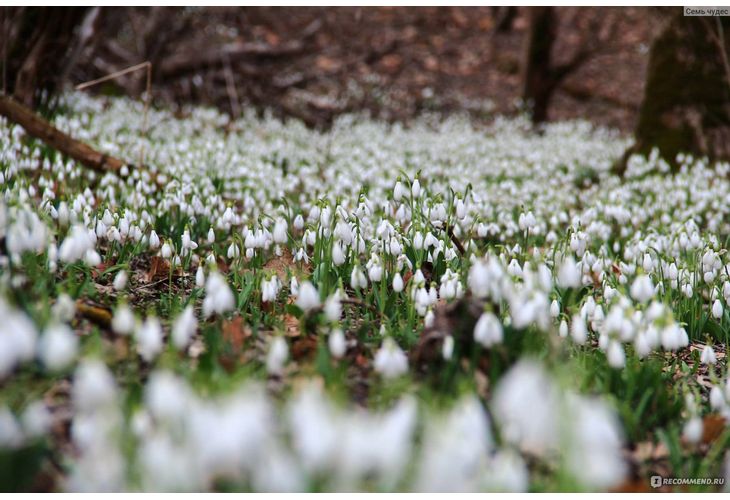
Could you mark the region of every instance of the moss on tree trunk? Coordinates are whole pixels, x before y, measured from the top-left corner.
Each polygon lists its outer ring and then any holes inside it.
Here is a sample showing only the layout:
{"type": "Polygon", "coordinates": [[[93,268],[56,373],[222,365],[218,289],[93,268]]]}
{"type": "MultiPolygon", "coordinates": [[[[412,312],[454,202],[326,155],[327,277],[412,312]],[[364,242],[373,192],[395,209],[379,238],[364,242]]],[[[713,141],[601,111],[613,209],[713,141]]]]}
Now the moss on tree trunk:
{"type": "MultiPolygon", "coordinates": [[[[666,27],[651,47],[644,97],[635,134],[637,143],[628,153],[648,154],[655,146],[664,159],[675,165],[678,153],[689,153],[717,160],[730,159],[730,69],[727,64],[727,55],[729,51],[730,17],[685,17],[681,11],[674,11],[666,27]]],[[[625,167],[625,159],[619,169],[620,174],[625,167]]]]}

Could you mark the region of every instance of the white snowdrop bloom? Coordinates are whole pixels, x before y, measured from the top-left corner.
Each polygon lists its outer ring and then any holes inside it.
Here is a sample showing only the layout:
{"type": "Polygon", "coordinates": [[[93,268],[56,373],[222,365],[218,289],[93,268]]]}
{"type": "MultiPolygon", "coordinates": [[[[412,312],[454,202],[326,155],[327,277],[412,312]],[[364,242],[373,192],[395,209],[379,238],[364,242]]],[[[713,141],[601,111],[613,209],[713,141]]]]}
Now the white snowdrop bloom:
{"type": "Polygon", "coordinates": [[[305,281],[300,284],[296,304],[300,308],[304,311],[307,312],[311,311],[320,307],[321,303],[319,297],[319,293],[312,283],[308,281],[305,281]]]}
{"type": "Polygon", "coordinates": [[[581,284],[581,274],[575,261],[570,255],[564,259],[560,265],[557,276],[557,282],[560,287],[565,288],[578,288],[581,284]]]}
{"type": "Polygon", "coordinates": [[[0,309],[3,313],[4,319],[0,324],[0,378],[7,376],[18,364],[29,361],[35,357],[37,333],[34,323],[21,311],[12,309],[4,304],[0,295],[0,309]]]}
{"type": "Polygon", "coordinates": [[[113,281],[113,288],[118,291],[122,290],[126,287],[128,279],[128,273],[124,270],[120,270],[115,277],[113,281]]]}
{"type": "Polygon", "coordinates": [[[347,350],[346,341],[344,333],[341,328],[333,328],[328,337],[328,346],[330,354],[336,359],[342,358],[347,350]]]}
{"type": "Polygon", "coordinates": [[[202,264],[198,266],[195,276],[195,281],[196,287],[201,288],[205,286],[205,275],[203,266],[202,264]]]}
{"type": "Polygon", "coordinates": [[[394,340],[390,337],[386,337],[382,345],[375,355],[374,362],[374,367],[376,371],[388,379],[398,377],[408,372],[408,361],[406,355],[394,340]]]}
{"type": "Polygon", "coordinates": [[[288,242],[287,227],[287,223],[283,218],[279,218],[276,222],[274,228],[273,234],[273,238],[275,243],[284,244],[288,242]]]}
{"type": "Polygon", "coordinates": [[[163,370],[156,370],[150,375],[144,395],[145,404],[150,416],[164,424],[173,424],[182,422],[185,418],[187,412],[191,410],[193,396],[185,381],[169,371],[163,370]]]}
{"type": "Polygon", "coordinates": [[[654,290],[654,286],[650,277],[644,274],[637,277],[633,282],[630,289],[631,298],[641,303],[646,303],[653,298],[655,292],[654,290]]]}
{"type": "Polygon", "coordinates": [[[645,253],[643,257],[642,263],[642,267],[647,274],[651,272],[654,268],[654,263],[651,257],[648,253],[645,253]]]}
{"type": "Polygon", "coordinates": [[[554,299],[551,303],[550,308],[550,315],[554,318],[558,318],[560,314],[560,306],[557,300],[554,299]]]}
{"type": "Polygon", "coordinates": [[[165,242],[162,246],[160,253],[161,257],[165,259],[170,259],[172,256],[173,252],[172,248],[169,244],[169,243],[165,242]]]}
{"type": "Polygon", "coordinates": [[[111,321],[112,330],[119,335],[129,335],[134,331],[136,322],[134,315],[130,307],[126,303],[122,303],[115,311],[111,321]]]}
{"type": "Polygon", "coordinates": [[[396,201],[401,201],[405,193],[405,189],[402,183],[399,179],[395,184],[393,191],[393,199],[396,201]]]}
{"type": "Polygon", "coordinates": [[[394,292],[399,293],[403,290],[404,286],[404,283],[402,278],[399,272],[396,272],[393,278],[392,283],[392,287],[394,292]]]}
{"type": "Polygon", "coordinates": [[[709,400],[711,408],[715,410],[719,410],[723,408],[726,404],[725,398],[722,390],[719,386],[715,385],[710,390],[709,400]]]}
{"type": "Polygon", "coordinates": [[[78,366],[74,374],[72,390],[72,399],[74,408],[79,412],[86,413],[94,413],[112,404],[116,401],[116,385],[112,374],[103,362],[99,360],[88,359],[82,361],[78,366]]]}
{"type": "Polygon", "coordinates": [[[688,442],[692,444],[696,444],[700,442],[703,432],[703,423],[702,419],[698,416],[692,416],[684,425],[682,433],[682,437],[688,442]]]}
{"type": "Polygon", "coordinates": [[[435,319],[435,315],[432,309],[430,308],[429,308],[426,313],[424,317],[424,327],[426,328],[430,328],[433,326],[435,319]]]}
{"type": "Polygon", "coordinates": [[[38,344],[38,354],[39,358],[45,367],[52,371],[56,371],[61,370],[69,366],[76,357],[78,349],[78,339],[72,330],[68,326],[61,324],[48,327],[43,333],[38,344]]]}
{"type": "Polygon", "coordinates": [[[559,432],[559,392],[542,367],[532,360],[521,360],[510,369],[498,382],[491,403],[492,412],[500,427],[504,441],[517,445],[521,450],[532,452],[540,456],[558,446],[559,432]]]}
{"type": "Polygon", "coordinates": [[[703,348],[700,359],[701,363],[706,365],[713,364],[717,363],[716,353],[711,345],[707,344],[703,348]]]}
{"type": "Polygon", "coordinates": [[[22,430],[17,420],[8,407],[3,405],[4,406],[0,406],[0,450],[11,450],[19,448],[23,445],[24,440],[22,430]]]}
{"type": "Polygon", "coordinates": [[[594,398],[584,398],[570,394],[568,399],[567,412],[570,416],[569,431],[571,435],[565,450],[567,467],[575,479],[587,488],[603,490],[618,486],[625,480],[627,465],[623,457],[623,441],[620,422],[616,414],[601,400],[594,398]]]}
{"type": "Polygon", "coordinates": [[[218,271],[212,271],[208,277],[206,284],[206,296],[203,302],[202,308],[204,317],[207,318],[214,314],[221,314],[233,310],[235,306],[235,297],[224,277],[218,271]]]}
{"type": "Polygon", "coordinates": [[[148,316],[144,322],[135,330],[135,339],[137,343],[137,350],[144,361],[149,362],[153,361],[163,350],[163,334],[159,320],[154,316],[148,316]]]}
{"type": "Polygon", "coordinates": [[[238,246],[236,243],[232,243],[228,246],[227,251],[227,258],[230,260],[239,258],[240,254],[240,250],[238,246]]]}
{"type": "Polygon", "coordinates": [[[722,304],[719,299],[717,299],[713,302],[711,313],[712,311],[712,316],[717,319],[721,319],[723,315],[724,311],[722,304]]]}
{"type": "Polygon", "coordinates": [[[509,449],[504,449],[496,452],[491,458],[487,467],[487,476],[483,481],[486,491],[514,493],[523,493],[528,491],[529,487],[529,473],[527,465],[522,457],[516,451],[509,449]]]}
{"type": "Polygon", "coordinates": [[[356,289],[354,290],[365,288],[368,284],[366,276],[358,265],[355,265],[351,273],[350,284],[351,288],[356,289]]]}
{"type": "Polygon", "coordinates": [[[442,355],[443,359],[448,361],[452,358],[454,349],[454,339],[452,335],[447,335],[444,339],[442,347],[442,355]]]}
{"type": "Polygon", "coordinates": [[[450,411],[428,416],[423,434],[421,450],[416,463],[415,489],[424,492],[465,492],[478,490],[489,473],[487,458],[494,447],[490,430],[490,421],[480,402],[474,397],[463,397],[450,411]]]}
{"type": "Polygon", "coordinates": [[[208,244],[212,244],[211,245],[216,241],[215,232],[212,226],[211,226],[208,231],[207,236],[207,240],[208,244]]]}
{"type": "Polygon", "coordinates": [[[190,343],[197,329],[197,322],[192,305],[187,305],[176,319],[173,324],[171,333],[173,345],[179,350],[185,349],[190,343]]]}
{"type": "Polygon", "coordinates": [[[575,314],[572,318],[570,330],[571,337],[573,341],[577,344],[582,345],[587,341],[588,337],[588,333],[585,321],[579,314],[575,314]]]}
{"type": "Polygon", "coordinates": [[[268,373],[272,375],[281,375],[289,355],[289,349],[286,340],[280,336],[276,336],[270,344],[266,359],[266,368],[268,373]]]}
{"type": "Polygon", "coordinates": [[[561,338],[565,338],[568,336],[569,330],[568,324],[566,320],[564,319],[560,321],[559,330],[559,335],[561,338]]]}
{"type": "Polygon", "coordinates": [[[72,320],[76,312],[76,306],[74,301],[67,293],[61,293],[58,297],[52,308],[52,313],[55,319],[56,319],[60,322],[68,322],[72,320]]]}
{"type": "Polygon", "coordinates": [[[297,214],[294,220],[293,225],[293,226],[296,230],[301,231],[304,227],[304,220],[301,214],[297,214]]]}
{"type": "Polygon", "coordinates": [[[159,237],[155,231],[156,230],[152,230],[149,237],[148,241],[149,247],[151,250],[155,250],[160,247],[161,242],[160,241],[159,237]]]}
{"type": "Polygon", "coordinates": [[[503,339],[503,328],[499,319],[492,312],[483,312],[477,322],[474,329],[474,340],[481,344],[483,346],[488,348],[501,343],[503,339]]]}
{"type": "Polygon", "coordinates": [[[64,240],[59,249],[59,259],[63,262],[71,263],[78,260],[85,259],[90,252],[95,253],[94,248],[94,242],[90,239],[89,234],[86,228],[80,225],[74,225],[70,230],[68,235],[64,240]]]}
{"type": "Polygon", "coordinates": [[[418,179],[414,179],[412,183],[411,190],[411,191],[413,198],[419,198],[421,193],[421,187],[420,183],[418,179]]]}
{"type": "Polygon", "coordinates": [[[490,281],[489,271],[485,262],[478,260],[472,266],[469,271],[468,282],[469,287],[474,295],[478,298],[487,298],[489,295],[490,287],[489,289],[490,281]]]}
{"type": "Polygon", "coordinates": [[[339,290],[326,299],[324,306],[324,310],[325,316],[329,322],[333,322],[338,321],[342,314],[342,306],[340,301],[340,297],[339,290]]]}
{"type": "Polygon", "coordinates": [[[626,360],[624,348],[619,342],[613,340],[609,342],[607,350],[607,357],[609,365],[613,368],[618,369],[624,368],[626,360]]]}
{"type": "Polygon", "coordinates": [[[333,244],[332,253],[332,261],[334,265],[339,266],[343,264],[346,260],[344,252],[341,243],[338,241],[333,244]]]}
{"type": "Polygon", "coordinates": [[[33,439],[47,435],[52,425],[52,416],[46,405],[40,399],[27,405],[22,414],[20,420],[24,435],[29,438],[33,439]]]}
{"type": "Polygon", "coordinates": [[[299,293],[299,284],[295,276],[292,276],[289,287],[290,288],[290,292],[292,297],[297,297],[299,293]]]}
{"type": "Polygon", "coordinates": [[[642,359],[649,355],[652,349],[652,347],[649,340],[644,332],[640,332],[636,337],[635,342],[635,350],[640,359],[642,359]]]}

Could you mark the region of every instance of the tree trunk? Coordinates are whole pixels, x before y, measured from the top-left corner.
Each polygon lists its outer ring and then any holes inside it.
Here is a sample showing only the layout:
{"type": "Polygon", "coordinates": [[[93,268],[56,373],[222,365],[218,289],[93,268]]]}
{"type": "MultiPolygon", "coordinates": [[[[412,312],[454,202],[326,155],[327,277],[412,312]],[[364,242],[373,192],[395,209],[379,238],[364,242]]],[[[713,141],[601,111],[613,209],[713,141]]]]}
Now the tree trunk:
{"type": "Polygon", "coordinates": [[[523,55],[522,70],[522,80],[523,84],[522,97],[526,104],[531,107],[533,123],[539,124],[547,120],[549,103],[555,87],[555,77],[551,64],[551,53],[556,34],[556,23],[554,7],[540,7],[528,8],[529,27],[523,55]]]}
{"type": "Polygon", "coordinates": [[[70,48],[73,44],[76,28],[83,20],[87,7],[20,7],[16,8],[2,8],[2,26],[3,32],[0,38],[0,52],[3,58],[3,84],[5,93],[14,95],[17,100],[28,106],[34,106],[53,95],[59,88],[70,48]]]}
{"type": "Polygon", "coordinates": [[[730,17],[684,17],[680,9],[673,13],[664,30],[653,43],[651,48],[644,96],[635,133],[636,144],[616,167],[617,173],[622,174],[625,169],[626,159],[633,153],[647,154],[656,146],[664,159],[676,166],[677,154],[683,152],[707,157],[711,160],[730,160],[730,68],[727,57],[730,52],[730,17]]]}

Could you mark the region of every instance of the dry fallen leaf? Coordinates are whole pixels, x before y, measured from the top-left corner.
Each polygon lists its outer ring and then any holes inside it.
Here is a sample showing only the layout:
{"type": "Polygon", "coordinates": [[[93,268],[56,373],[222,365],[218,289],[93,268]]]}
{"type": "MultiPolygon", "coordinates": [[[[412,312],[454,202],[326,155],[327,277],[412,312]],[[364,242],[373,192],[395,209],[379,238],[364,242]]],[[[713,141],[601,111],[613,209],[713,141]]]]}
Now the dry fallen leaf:
{"type": "Polygon", "coordinates": [[[241,316],[236,316],[231,319],[224,321],[222,325],[222,335],[225,341],[229,343],[233,347],[234,351],[238,352],[242,350],[246,339],[251,336],[252,332],[241,316]]]}

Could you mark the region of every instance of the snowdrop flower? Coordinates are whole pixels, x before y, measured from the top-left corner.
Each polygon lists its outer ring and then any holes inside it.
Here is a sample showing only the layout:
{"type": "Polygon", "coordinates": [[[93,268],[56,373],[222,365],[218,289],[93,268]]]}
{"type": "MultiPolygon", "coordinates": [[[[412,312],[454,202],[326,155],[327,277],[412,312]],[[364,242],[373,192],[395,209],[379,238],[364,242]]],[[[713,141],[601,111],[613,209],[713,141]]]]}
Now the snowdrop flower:
{"type": "Polygon", "coordinates": [[[325,300],[324,311],[325,315],[328,321],[333,322],[338,321],[342,314],[342,305],[341,305],[339,292],[336,292],[325,300]]]}
{"type": "Polygon", "coordinates": [[[712,307],[712,316],[717,319],[721,319],[723,315],[724,310],[722,305],[719,299],[716,299],[713,304],[712,307]]]}
{"type": "Polygon", "coordinates": [[[129,335],[135,330],[135,318],[133,313],[129,306],[124,303],[122,303],[115,311],[111,322],[112,330],[119,335],[129,335]]]}
{"type": "Polygon", "coordinates": [[[704,346],[701,355],[701,360],[700,358],[701,363],[707,365],[714,364],[717,362],[716,353],[711,345],[708,344],[704,346]]]}
{"type": "Polygon", "coordinates": [[[288,350],[288,346],[285,339],[281,336],[277,336],[272,341],[266,359],[266,364],[267,372],[271,375],[280,375],[282,372],[288,358],[289,353],[288,350]]]}
{"type": "Polygon", "coordinates": [[[148,244],[149,242],[149,247],[151,250],[155,250],[160,247],[160,240],[155,230],[152,230],[149,237],[148,244]]]}
{"type": "Polygon", "coordinates": [[[0,450],[11,450],[19,448],[23,445],[23,435],[22,430],[16,418],[5,405],[0,406],[0,450]]]}
{"type": "Polygon", "coordinates": [[[571,328],[570,332],[573,340],[576,344],[582,345],[586,342],[588,337],[588,333],[585,321],[581,315],[577,314],[572,317],[571,328]]]}
{"type": "Polygon", "coordinates": [[[711,408],[715,410],[720,410],[725,406],[726,402],[723,393],[722,389],[718,386],[714,385],[710,392],[709,399],[711,408]]]}
{"type": "Polygon", "coordinates": [[[570,255],[563,260],[558,271],[557,280],[558,285],[563,288],[576,288],[580,287],[581,281],[581,274],[575,261],[570,255]]]}
{"type": "Polygon", "coordinates": [[[625,353],[623,347],[619,342],[613,340],[609,342],[608,347],[607,356],[609,365],[613,368],[618,369],[624,368],[626,359],[625,358],[625,353]]]}
{"type": "Polygon", "coordinates": [[[144,361],[149,362],[153,361],[163,350],[162,331],[159,320],[154,316],[148,316],[142,325],[135,331],[135,338],[137,342],[137,350],[144,361]]]}
{"type": "Polygon", "coordinates": [[[399,293],[403,290],[404,286],[404,283],[402,278],[399,272],[396,272],[393,278],[392,283],[392,287],[394,292],[399,293]]]}
{"type": "Polygon", "coordinates": [[[654,286],[649,275],[639,275],[633,282],[630,289],[631,298],[643,304],[648,302],[655,295],[654,286]]]}
{"type": "Polygon", "coordinates": [[[172,341],[174,346],[179,350],[183,350],[189,345],[191,340],[197,329],[197,323],[192,305],[189,305],[184,308],[182,312],[175,321],[172,328],[172,341]]]}
{"type": "Polygon", "coordinates": [[[474,340],[483,346],[489,348],[502,342],[503,338],[503,329],[500,321],[492,312],[484,312],[477,321],[474,331],[474,340]]]}
{"type": "Polygon", "coordinates": [[[31,403],[26,407],[21,416],[20,420],[24,435],[32,439],[41,437],[46,435],[50,429],[52,424],[52,416],[45,404],[39,400],[31,403]]]}
{"type": "Polygon", "coordinates": [[[216,240],[215,236],[215,232],[212,226],[211,226],[208,231],[207,236],[207,240],[208,244],[212,245],[216,240]]]}
{"type": "Polygon", "coordinates": [[[421,188],[420,183],[418,179],[414,179],[412,183],[411,190],[411,191],[413,198],[419,198],[421,193],[421,188]]]}
{"type": "Polygon", "coordinates": [[[447,335],[444,340],[442,347],[442,355],[443,359],[448,361],[452,358],[454,349],[454,340],[453,336],[447,335]]]}
{"type": "Polygon", "coordinates": [[[551,303],[550,308],[550,313],[553,318],[558,318],[560,314],[560,306],[557,300],[553,300],[551,303]]]}
{"type": "Polygon", "coordinates": [[[568,336],[569,330],[567,322],[564,318],[560,323],[559,328],[559,335],[561,338],[565,338],[568,336]]]}
{"type": "Polygon", "coordinates": [[[274,242],[280,244],[284,244],[288,242],[287,227],[286,221],[280,217],[276,222],[274,227],[273,236],[274,242]]]}
{"type": "Polygon", "coordinates": [[[405,190],[400,180],[398,180],[395,185],[393,192],[393,199],[396,201],[401,201],[402,198],[404,194],[405,190]]]}
{"type": "Polygon", "coordinates": [[[331,355],[336,359],[340,359],[345,355],[346,349],[346,341],[344,333],[341,328],[334,328],[330,333],[328,339],[328,347],[331,355]]]}
{"type": "Polygon", "coordinates": [[[195,281],[196,287],[201,288],[205,286],[205,276],[203,266],[202,264],[198,266],[195,277],[195,281]]]}
{"type": "Polygon", "coordinates": [[[76,305],[72,298],[67,293],[61,293],[58,297],[52,308],[53,316],[60,322],[68,322],[72,320],[76,312],[76,305]]]}
{"type": "Polygon", "coordinates": [[[52,371],[59,371],[69,366],[76,356],[78,348],[78,339],[68,326],[60,324],[49,327],[46,329],[40,339],[38,347],[38,354],[41,361],[45,367],[52,371]]]}
{"type": "Polygon", "coordinates": [[[308,281],[305,281],[300,284],[296,304],[300,308],[305,312],[309,312],[320,307],[319,293],[312,283],[308,281]]]}
{"type": "Polygon", "coordinates": [[[367,287],[368,282],[366,277],[358,265],[354,265],[351,275],[350,284],[351,288],[355,289],[355,290],[367,287]]]}
{"type": "Polygon", "coordinates": [[[126,270],[120,270],[115,277],[113,283],[113,287],[116,291],[120,291],[124,289],[127,285],[128,277],[126,270]]]}
{"type": "Polygon", "coordinates": [[[68,236],[64,240],[59,249],[59,259],[63,262],[69,263],[86,258],[89,252],[94,252],[94,243],[90,238],[87,229],[80,225],[74,225],[71,229],[68,236]]]}
{"type": "Polygon", "coordinates": [[[170,259],[172,255],[172,249],[169,243],[165,242],[162,246],[160,253],[161,257],[165,259],[170,259]]]}
{"type": "Polygon", "coordinates": [[[346,259],[340,242],[335,242],[332,249],[332,260],[334,265],[339,266],[344,263],[346,259]]]}
{"type": "Polygon", "coordinates": [[[394,378],[405,374],[408,370],[408,361],[406,355],[394,340],[390,337],[386,337],[381,347],[376,354],[374,360],[374,367],[376,371],[388,379],[394,378]]]}
{"type": "Polygon", "coordinates": [[[221,274],[216,271],[212,271],[208,277],[206,285],[206,296],[203,302],[203,314],[206,319],[213,314],[223,314],[235,308],[235,298],[226,281],[221,274]]]}
{"type": "Polygon", "coordinates": [[[703,431],[703,423],[702,419],[698,416],[694,415],[684,424],[682,435],[685,440],[691,444],[695,444],[699,443],[702,437],[703,431]]]}

